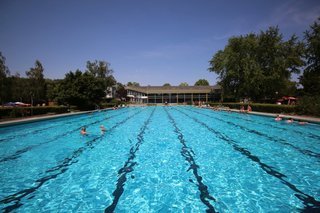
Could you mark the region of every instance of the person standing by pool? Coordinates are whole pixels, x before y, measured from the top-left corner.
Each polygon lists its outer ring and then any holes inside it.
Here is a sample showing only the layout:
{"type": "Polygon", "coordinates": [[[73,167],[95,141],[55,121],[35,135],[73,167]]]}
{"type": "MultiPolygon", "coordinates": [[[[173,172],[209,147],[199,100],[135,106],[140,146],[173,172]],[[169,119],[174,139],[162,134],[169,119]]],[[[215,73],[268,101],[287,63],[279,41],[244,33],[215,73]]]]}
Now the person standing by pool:
{"type": "Polygon", "coordinates": [[[247,112],[251,112],[252,110],[251,106],[249,104],[247,107],[247,112]]]}
{"type": "Polygon", "coordinates": [[[245,111],[243,104],[240,108],[240,113],[244,113],[245,111]]]}

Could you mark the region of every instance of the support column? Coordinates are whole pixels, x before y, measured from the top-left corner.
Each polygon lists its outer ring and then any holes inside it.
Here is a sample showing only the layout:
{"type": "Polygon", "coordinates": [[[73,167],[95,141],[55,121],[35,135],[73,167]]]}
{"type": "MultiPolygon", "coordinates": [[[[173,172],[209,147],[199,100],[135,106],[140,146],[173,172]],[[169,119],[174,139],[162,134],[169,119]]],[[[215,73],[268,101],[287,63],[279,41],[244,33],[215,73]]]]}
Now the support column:
{"type": "Polygon", "coordinates": [[[208,94],[206,92],[206,103],[208,103],[208,94]]]}
{"type": "Polygon", "coordinates": [[[191,93],[191,105],[193,105],[193,93],[191,93]]]}

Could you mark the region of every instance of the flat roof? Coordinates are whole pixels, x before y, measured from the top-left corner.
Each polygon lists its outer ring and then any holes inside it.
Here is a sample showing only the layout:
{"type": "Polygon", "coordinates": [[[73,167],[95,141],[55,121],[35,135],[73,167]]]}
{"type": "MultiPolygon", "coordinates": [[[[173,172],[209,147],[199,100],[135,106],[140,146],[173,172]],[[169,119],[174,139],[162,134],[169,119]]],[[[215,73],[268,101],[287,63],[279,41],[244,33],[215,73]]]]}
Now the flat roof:
{"type": "Polygon", "coordinates": [[[139,92],[147,94],[152,94],[157,93],[155,94],[164,93],[209,93],[213,90],[219,90],[222,88],[218,85],[214,85],[216,86],[138,86],[140,87],[134,86],[129,86],[125,87],[125,89],[139,92]]]}

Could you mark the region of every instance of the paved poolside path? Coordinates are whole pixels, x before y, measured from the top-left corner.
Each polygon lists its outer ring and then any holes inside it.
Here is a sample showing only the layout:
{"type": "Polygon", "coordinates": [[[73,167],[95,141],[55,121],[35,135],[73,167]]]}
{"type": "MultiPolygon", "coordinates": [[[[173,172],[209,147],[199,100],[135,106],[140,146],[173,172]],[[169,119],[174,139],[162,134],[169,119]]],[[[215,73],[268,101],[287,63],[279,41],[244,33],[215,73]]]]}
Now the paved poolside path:
{"type": "MultiPolygon", "coordinates": [[[[304,121],[309,122],[316,123],[320,124],[320,118],[308,116],[292,115],[277,113],[270,113],[262,112],[250,111],[252,112],[248,112],[248,114],[252,114],[265,116],[274,117],[274,118],[278,115],[283,118],[285,119],[292,118],[293,120],[304,121]]],[[[235,109],[219,108],[219,110],[235,112],[240,113],[240,110],[235,109]]],[[[245,113],[247,113],[246,111],[245,113]]]]}
{"type": "MultiPolygon", "coordinates": [[[[34,122],[42,120],[46,120],[49,119],[62,117],[75,115],[84,114],[96,111],[95,109],[94,111],[90,111],[76,112],[59,114],[51,115],[43,115],[17,119],[11,120],[0,121],[0,127],[14,125],[18,124],[34,122]]],[[[309,122],[316,123],[320,124],[320,118],[308,116],[289,115],[285,114],[279,114],[284,119],[293,118],[293,120],[296,120],[309,122]]],[[[272,113],[268,113],[252,111],[253,112],[249,112],[249,114],[261,115],[263,116],[276,117],[278,114],[272,113]]],[[[219,108],[219,110],[235,112],[240,113],[240,110],[235,109],[219,108]]],[[[103,109],[106,110],[111,110],[109,109],[103,109]]],[[[211,108],[209,109],[214,109],[212,108],[211,108]]]]}

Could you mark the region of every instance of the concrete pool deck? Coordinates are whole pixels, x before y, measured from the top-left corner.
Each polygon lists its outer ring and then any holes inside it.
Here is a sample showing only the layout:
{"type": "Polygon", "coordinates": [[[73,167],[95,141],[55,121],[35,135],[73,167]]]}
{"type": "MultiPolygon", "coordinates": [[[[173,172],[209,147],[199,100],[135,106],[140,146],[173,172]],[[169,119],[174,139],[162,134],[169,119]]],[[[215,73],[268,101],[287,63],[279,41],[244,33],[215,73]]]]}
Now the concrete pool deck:
{"type": "MultiPolygon", "coordinates": [[[[56,114],[48,114],[35,116],[29,117],[19,118],[11,120],[0,121],[0,127],[16,125],[27,123],[30,123],[44,120],[53,119],[64,117],[72,116],[77,115],[86,114],[98,111],[99,110],[95,110],[91,111],[73,112],[68,113],[56,114]]],[[[108,109],[103,109],[106,110],[108,109]]]]}
{"type": "MultiPolygon", "coordinates": [[[[300,121],[314,123],[320,124],[320,118],[308,116],[293,115],[277,113],[277,114],[275,113],[258,112],[254,111],[248,112],[239,112],[241,111],[236,109],[220,108],[216,109],[218,110],[225,111],[229,111],[244,114],[250,114],[264,116],[273,117],[273,118],[277,117],[278,114],[281,117],[281,118],[286,119],[292,118],[295,121],[300,121]]],[[[211,107],[206,107],[209,109],[215,110],[211,107]]]]}
{"type": "MultiPolygon", "coordinates": [[[[94,111],[89,111],[75,112],[59,114],[47,115],[41,115],[32,117],[22,118],[11,120],[0,121],[0,127],[29,123],[45,120],[58,118],[77,115],[84,114],[92,113],[100,110],[92,110],[94,111]]],[[[308,116],[301,116],[295,115],[281,114],[269,113],[252,111],[248,113],[247,112],[243,114],[251,114],[255,115],[266,116],[275,118],[278,115],[284,119],[292,118],[295,121],[301,121],[320,124],[320,118],[308,116]]],[[[225,111],[229,111],[239,113],[241,113],[240,110],[235,109],[221,108],[217,108],[217,110],[225,111]]],[[[205,108],[214,110],[213,109],[215,108],[209,107],[202,107],[205,108]]],[[[109,109],[103,109],[103,111],[108,110],[112,110],[112,108],[107,108],[109,109]]]]}

